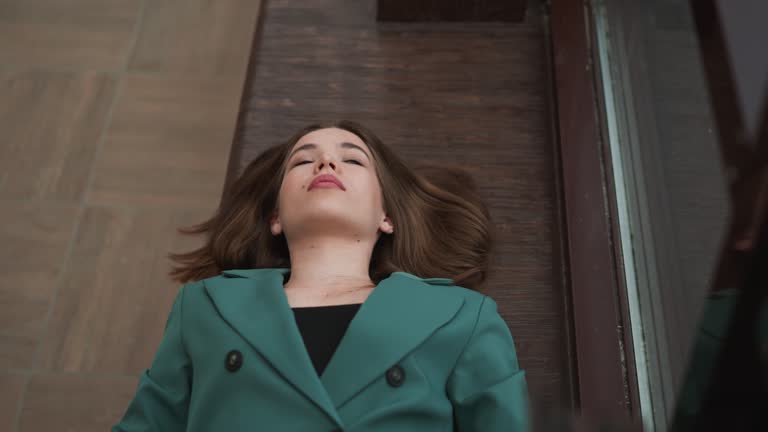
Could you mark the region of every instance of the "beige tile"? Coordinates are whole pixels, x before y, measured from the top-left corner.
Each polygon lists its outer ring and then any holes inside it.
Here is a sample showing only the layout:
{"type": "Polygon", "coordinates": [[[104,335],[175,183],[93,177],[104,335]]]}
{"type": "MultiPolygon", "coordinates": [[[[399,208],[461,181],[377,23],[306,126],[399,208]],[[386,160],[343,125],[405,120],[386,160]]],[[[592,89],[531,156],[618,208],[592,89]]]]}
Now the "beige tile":
{"type": "Polygon", "coordinates": [[[133,74],[125,76],[104,145],[94,166],[93,181],[87,202],[100,204],[109,203],[160,205],[205,205],[220,198],[235,125],[242,83],[231,80],[190,78],[144,74],[133,74]]]}
{"type": "Polygon", "coordinates": [[[82,73],[63,73],[29,70],[0,70],[0,127],[3,143],[0,147],[0,198],[51,198],[76,201],[81,200],[93,159],[94,153],[102,133],[107,113],[114,99],[115,79],[102,74],[82,73]]]}
{"type": "Polygon", "coordinates": [[[128,70],[163,72],[171,72],[212,76],[228,75],[243,76],[247,65],[254,31],[262,1],[258,0],[147,0],[146,11],[134,54],[128,70]]]}
{"type": "Polygon", "coordinates": [[[96,432],[108,431],[123,415],[135,391],[138,380],[130,377],[99,377],[83,375],[69,375],[47,374],[46,375],[32,376],[27,389],[19,423],[19,432],[59,431],[96,432]]]}
{"type": "Polygon", "coordinates": [[[26,377],[24,376],[0,372],[0,431],[14,431],[15,421],[18,409],[21,403],[22,394],[26,377]]]}
{"type": "Polygon", "coordinates": [[[176,228],[199,222],[210,216],[211,212],[206,210],[119,209],[102,207],[87,209],[72,254],[68,272],[60,290],[42,352],[42,367],[56,371],[137,374],[148,366],[161,337],[170,307],[180,285],[169,278],[170,262],[166,257],[169,252],[189,251],[200,244],[200,240],[176,235],[176,228]]]}
{"type": "Polygon", "coordinates": [[[134,42],[135,29],[141,8],[142,0],[0,0],[0,64],[74,68],[78,70],[124,70],[134,42]]]}
{"type": "Polygon", "coordinates": [[[20,203],[13,201],[0,201],[0,273],[2,277],[0,281],[0,368],[29,368],[33,366],[35,352],[43,331],[51,299],[56,287],[57,280],[65,263],[66,255],[75,227],[78,209],[75,205],[42,203],[20,203]]]}

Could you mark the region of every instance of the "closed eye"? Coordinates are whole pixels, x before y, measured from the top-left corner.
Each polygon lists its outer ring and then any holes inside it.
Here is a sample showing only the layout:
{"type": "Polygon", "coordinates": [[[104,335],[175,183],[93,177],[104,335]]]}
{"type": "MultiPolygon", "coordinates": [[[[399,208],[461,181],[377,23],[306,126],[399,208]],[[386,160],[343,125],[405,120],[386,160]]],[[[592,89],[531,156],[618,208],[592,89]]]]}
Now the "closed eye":
{"type": "MultiPolygon", "coordinates": [[[[363,166],[365,166],[360,161],[356,160],[346,160],[343,162],[353,162],[358,165],[363,166]]],[[[296,163],[293,165],[294,167],[300,165],[307,163],[310,163],[311,161],[306,160],[304,161],[300,161],[296,163]]]]}

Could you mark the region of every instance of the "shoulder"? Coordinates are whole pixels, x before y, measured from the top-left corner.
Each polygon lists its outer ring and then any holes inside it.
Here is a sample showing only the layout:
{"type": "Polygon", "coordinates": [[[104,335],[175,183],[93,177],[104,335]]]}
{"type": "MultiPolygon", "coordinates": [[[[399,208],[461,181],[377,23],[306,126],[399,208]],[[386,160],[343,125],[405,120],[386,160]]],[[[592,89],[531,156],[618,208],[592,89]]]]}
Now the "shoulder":
{"type": "Polygon", "coordinates": [[[454,284],[451,279],[438,279],[442,285],[438,291],[444,294],[459,297],[462,301],[462,305],[454,318],[454,322],[461,328],[466,337],[467,342],[471,339],[481,338],[493,334],[501,335],[501,339],[510,339],[511,335],[508,325],[500,313],[497,302],[490,296],[470,288],[454,284]]]}
{"type": "Polygon", "coordinates": [[[452,285],[447,287],[451,295],[457,296],[462,299],[464,304],[463,308],[463,313],[467,313],[473,315],[477,315],[485,302],[489,301],[493,301],[489,296],[472,289],[457,285],[452,285]]]}
{"type": "Polygon", "coordinates": [[[188,298],[193,297],[199,296],[202,292],[204,288],[204,282],[209,279],[200,280],[186,283],[181,286],[179,290],[179,296],[188,298]]]}
{"type": "Polygon", "coordinates": [[[499,313],[497,304],[493,298],[487,295],[465,287],[455,285],[450,288],[454,291],[454,295],[460,296],[464,301],[463,306],[459,312],[462,317],[462,321],[472,334],[479,324],[484,321],[489,320],[499,322],[504,322],[499,313]]]}
{"type": "Polygon", "coordinates": [[[472,289],[455,284],[453,279],[440,277],[423,278],[404,271],[397,271],[392,274],[416,280],[438,288],[446,294],[454,296],[457,295],[470,302],[482,302],[483,298],[488,296],[472,289]]]}
{"type": "Polygon", "coordinates": [[[210,281],[219,278],[220,276],[213,277],[186,283],[180,286],[176,297],[176,301],[181,309],[195,309],[201,302],[205,302],[207,298],[207,294],[205,292],[205,284],[210,281]]]}
{"type": "Polygon", "coordinates": [[[444,296],[459,300],[460,305],[452,321],[466,332],[471,333],[476,326],[481,317],[487,315],[498,315],[496,302],[489,296],[478,291],[459,285],[454,284],[451,279],[435,278],[422,280],[428,283],[434,288],[429,295],[444,296]]]}

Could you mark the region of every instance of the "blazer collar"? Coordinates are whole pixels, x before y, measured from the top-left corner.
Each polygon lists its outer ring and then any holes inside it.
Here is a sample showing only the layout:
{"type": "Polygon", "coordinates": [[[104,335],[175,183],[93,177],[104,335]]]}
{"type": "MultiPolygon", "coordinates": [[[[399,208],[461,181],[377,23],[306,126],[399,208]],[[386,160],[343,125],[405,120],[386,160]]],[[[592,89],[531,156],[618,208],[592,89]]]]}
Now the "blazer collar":
{"type": "Polygon", "coordinates": [[[340,426],[344,426],[337,412],[353,395],[383,374],[455,315],[464,302],[463,297],[454,291],[437,285],[453,285],[453,280],[444,278],[421,278],[406,272],[395,272],[378,284],[358,310],[322,375],[318,376],[311,361],[284,291],[283,277],[291,271],[287,268],[226,270],[220,276],[204,280],[206,290],[222,317],[286,379],[328,414],[340,426]]]}

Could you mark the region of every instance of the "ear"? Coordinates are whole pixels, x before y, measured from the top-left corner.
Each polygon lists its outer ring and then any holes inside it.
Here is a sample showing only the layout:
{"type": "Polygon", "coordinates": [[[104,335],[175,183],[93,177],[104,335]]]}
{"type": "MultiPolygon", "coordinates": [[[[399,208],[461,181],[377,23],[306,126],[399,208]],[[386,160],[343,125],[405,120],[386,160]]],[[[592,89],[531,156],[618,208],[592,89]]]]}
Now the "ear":
{"type": "Polygon", "coordinates": [[[388,234],[392,234],[394,230],[394,228],[393,224],[391,220],[387,215],[380,224],[379,229],[383,232],[388,234]]]}
{"type": "Polygon", "coordinates": [[[279,220],[278,213],[279,212],[275,211],[272,216],[270,220],[270,229],[272,234],[276,236],[282,233],[282,228],[279,220]]]}

